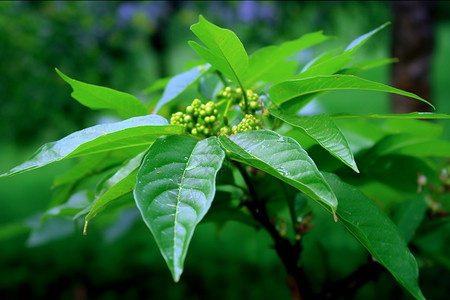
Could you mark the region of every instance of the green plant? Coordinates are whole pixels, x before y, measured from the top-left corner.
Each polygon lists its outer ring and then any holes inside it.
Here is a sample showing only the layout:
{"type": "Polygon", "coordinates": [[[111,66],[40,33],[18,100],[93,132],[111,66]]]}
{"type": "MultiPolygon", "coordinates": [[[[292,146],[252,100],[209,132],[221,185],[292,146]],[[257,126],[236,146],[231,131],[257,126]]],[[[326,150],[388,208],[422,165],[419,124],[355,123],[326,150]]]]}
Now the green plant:
{"type": "MultiPolygon", "coordinates": [[[[356,39],[340,54],[325,53],[307,64],[300,73],[295,72],[298,62],[286,59],[299,51],[325,41],[329,38],[318,31],[278,46],[267,46],[248,56],[241,42],[233,32],[215,26],[202,17],[190,29],[206,46],[191,41],[190,45],[207,63],[163,81],[164,93],[151,114],[151,109],[134,96],[72,79],[57,70],[58,74],[73,88],[72,96],[82,104],[93,109],[115,110],[124,121],[97,125],[74,133],[56,142],[45,144],[26,162],[1,175],[8,176],[32,170],[60,160],[82,157],[78,165],[55,180],[55,186],[60,188],[49,210],[41,216],[41,224],[57,216],[85,217],[85,233],[89,221],[106,209],[129,206],[132,196],[144,221],[151,231],[175,281],[180,279],[189,244],[197,224],[208,214],[209,220],[237,220],[267,231],[273,239],[275,250],[286,268],[293,299],[349,297],[382,270],[381,265],[415,298],[424,299],[418,284],[418,266],[407,245],[427,210],[425,201],[415,202],[422,214],[411,220],[407,209],[402,210],[397,225],[365,194],[374,194],[364,183],[385,182],[402,192],[420,187],[420,195],[426,195],[433,213],[444,213],[446,208],[438,205],[438,196],[447,192],[448,176],[444,171],[439,179],[437,171],[445,161],[425,159],[430,156],[446,158],[450,148],[450,144],[434,134],[424,137],[414,132],[429,127],[414,119],[446,119],[448,114],[414,113],[398,115],[375,115],[323,114],[299,117],[298,112],[317,96],[327,91],[356,89],[389,92],[407,96],[432,105],[416,95],[352,75],[365,69],[393,62],[387,59],[351,64],[355,53],[373,34],[384,28],[386,24],[356,39]],[[319,227],[331,220],[342,224],[370,254],[371,258],[352,262],[353,266],[343,279],[315,281],[309,272],[316,267],[308,258],[304,242],[309,236],[313,225],[319,227]],[[409,131],[392,122],[385,128],[374,129],[371,120],[400,120],[412,121],[409,131]],[[156,113],[176,102],[182,107],[171,114],[170,121],[156,113]],[[184,92],[193,88],[198,98],[185,100],[184,92]],[[445,187],[433,194],[426,186],[431,183],[445,187]],[[97,186],[82,185],[87,181],[94,181],[97,186]],[[353,138],[349,144],[344,133],[353,138]],[[355,119],[369,122],[352,123],[355,119]],[[353,153],[358,155],[358,167],[353,153]],[[80,195],[80,186],[86,189],[80,195]]],[[[158,82],[147,91],[157,90],[162,82],[158,82]]]]}

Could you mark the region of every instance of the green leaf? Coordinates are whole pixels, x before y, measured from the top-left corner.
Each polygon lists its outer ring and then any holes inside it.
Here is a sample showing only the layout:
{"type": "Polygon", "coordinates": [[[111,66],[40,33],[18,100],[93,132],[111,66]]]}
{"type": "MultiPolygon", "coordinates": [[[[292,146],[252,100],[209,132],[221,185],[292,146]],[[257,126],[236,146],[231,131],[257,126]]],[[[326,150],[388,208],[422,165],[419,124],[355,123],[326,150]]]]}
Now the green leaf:
{"type": "Polygon", "coordinates": [[[268,130],[259,130],[240,133],[228,138],[220,135],[219,140],[223,147],[231,153],[231,158],[259,169],[295,187],[331,210],[335,210],[337,206],[337,201],[333,192],[312,160],[308,155],[294,139],[282,136],[275,132],[268,130]]]}
{"type": "Polygon", "coordinates": [[[344,67],[353,60],[350,52],[345,52],[343,53],[328,59],[323,58],[316,61],[312,64],[304,68],[300,74],[293,77],[296,79],[300,79],[312,77],[320,75],[329,75],[335,73],[344,67]]]}
{"type": "MultiPolygon", "coordinates": [[[[318,57],[309,63],[303,68],[302,72],[294,77],[298,79],[311,77],[319,75],[327,75],[334,74],[345,66],[353,60],[353,54],[363,45],[376,33],[380,30],[387,26],[390,23],[386,23],[381,26],[375,29],[370,32],[363,35],[352,41],[346,49],[341,54],[334,56],[330,56],[335,50],[326,53],[318,57]]],[[[382,64],[386,63],[384,60],[382,64]]],[[[362,68],[361,66],[355,68],[362,68]]]]}
{"type": "Polygon", "coordinates": [[[169,125],[166,119],[156,115],[146,115],[148,116],[137,117],[118,122],[93,126],[73,133],[58,141],[45,144],[27,161],[20,165],[5,173],[0,175],[0,177],[8,176],[24,172],[44,166],[54,162],[78,156],[87,155],[101,152],[134,147],[143,148],[141,152],[157,138],[162,135],[171,134],[179,134],[183,132],[183,127],[175,125],[169,125]]]}
{"type": "Polygon", "coordinates": [[[430,156],[445,157],[449,157],[450,153],[450,142],[448,141],[436,139],[432,139],[426,136],[417,136],[410,134],[396,134],[387,136],[377,143],[370,153],[375,157],[390,154],[400,154],[421,157],[430,156]]]}
{"type": "Polygon", "coordinates": [[[264,73],[262,77],[258,78],[258,81],[254,83],[252,82],[244,82],[244,86],[250,86],[255,89],[260,88],[264,88],[267,83],[273,83],[273,84],[290,79],[293,77],[298,67],[298,62],[293,60],[286,60],[284,61],[279,61],[276,65],[272,66],[269,72],[264,73]]]}
{"type": "Polygon", "coordinates": [[[376,33],[390,24],[390,22],[387,22],[375,29],[357,38],[350,43],[344,51],[345,52],[349,52],[353,54],[354,53],[363,45],[376,33]]]}
{"type": "Polygon", "coordinates": [[[357,172],[359,172],[350,147],[345,137],[331,117],[327,114],[322,114],[309,117],[310,116],[299,116],[286,114],[282,111],[277,109],[269,109],[270,114],[283,121],[304,132],[320,144],[325,149],[337,158],[357,172]]]}
{"type": "Polygon", "coordinates": [[[133,191],[136,183],[137,170],[141,164],[144,153],[142,153],[130,160],[125,164],[101,185],[98,192],[95,197],[93,205],[85,220],[87,222],[94,217],[113,201],[118,199],[125,194],[133,191]]]}
{"type": "Polygon", "coordinates": [[[348,68],[343,69],[338,72],[340,74],[354,74],[374,68],[398,62],[398,59],[394,58],[382,58],[380,59],[366,60],[355,64],[348,68]]]}
{"type": "Polygon", "coordinates": [[[334,114],[331,116],[336,119],[347,119],[364,118],[387,119],[450,119],[450,114],[442,114],[426,112],[410,112],[412,113],[396,114],[376,114],[360,115],[340,113],[334,114]]]}
{"type": "Polygon", "coordinates": [[[70,169],[65,173],[55,178],[53,182],[52,188],[56,188],[65,184],[70,184],[86,178],[93,175],[101,173],[117,165],[119,165],[125,160],[129,158],[128,154],[121,151],[114,151],[112,152],[104,152],[83,157],[74,167],[70,169]]]}
{"type": "Polygon", "coordinates": [[[381,209],[377,206],[361,192],[354,187],[341,181],[336,175],[330,174],[324,174],[326,179],[333,189],[339,201],[339,205],[336,212],[338,219],[347,229],[372,255],[375,259],[379,262],[395,277],[397,281],[417,299],[425,299],[418,284],[418,267],[415,259],[409,250],[405,241],[400,231],[381,209]]]}
{"type": "Polygon", "coordinates": [[[429,182],[439,183],[438,170],[418,157],[395,154],[384,155],[380,157],[373,156],[372,157],[368,151],[358,162],[363,174],[367,174],[372,178],[404,192],[416,193],[418,188],[417,179],[418,174],[424,175],[429,182]]]}
{"type": "Polygon", "coordinates": [[[34,247],[38,246],[57,240],[61,239],[70,235],[74,235],[75,231],[74,221],[73,221],[72,217],[48,217],[45,221],[39,222],[32,228],[30,235],[25,244],[29,247],[34,247]]]}
{"type": "Polygon", "coordinates": [[[137,98],[129,94],[108,88],[85,83],[72,79],[57,69],[56,70],[57,72],[63,80],[70,84],[73,90],[72,97],[84,105],[92,109],[111,109],[116,111],[122,118],[128,118],[145,115],[148,113],[144,104],[137,98]]]}
{"type": "Polygon", "coordinates": [[[173,77],[166,77],[158,79],[152,83],[150,86],[146,88],[143,92],[147,94],[154,92],[160,91],[164,89],[166,89],[165,88],[169,82],[173,77]]]}
{"type": "Polygon", "coordinates": [[[320,64],[325,61],[328,61],[333,58],[335,53],[336,53],[340,50],[338,49],[333,49],[328,51],[327,51],[320,54],[309,61],[302,69],[300,73],[304,72],[310,68],[316,65],[320,64]]]}
{"type": "Polygon", "coordinates": [[[271,46],[265,47],[252,54],[249,58],[248,70],[244,79],[243,80],[244,86],[251,86],[260,81],[269,81],[273,79],[272,74],[274,70],[278,69],[278,65],[288,57],[304,49],[320,43],[329,39],[330,38],[322,34],[322,32],[316,32],[307,34],[295,40],[286,42],[278,46],[271,46]]]}
{"type": "Polygon", "coordinates": [[[149,150],[137,174],[137,182],[134,194],[137,205],[145,222],[151,231],[170,270],[175,281],[178,281],[183,270],[183,266],[189,244],[196,226],[210,208],[215,192],[215,177],[222,164],[225,154],[219,145],[216,137],[211,137],[200,141],[184,136],[165,136],[156,140],[149,150]]]}
{"type": "Polygon", "coordinates": [[[399,228],[407,242],[411,241],[416,231],[419,227],[425,215],[427,208],[426,201],[422,195],[417,196],[406,200],[395,205],[393,211],[393,219],[399,228]]]}
{"type": "MultiPolygon", "coordinates": [[[[380,83],[371,81],[351,75],[337,75],[318,76],[302,79],[289,80],[276,84],[269,89],[269,93],[274,105],[279,105],[287,102],[297,97],[319,92],[335,90],[366,90],[386,92],[402,95],[416,99],[426,103],[433,107],[433,105],[424,99],[412,93],[406,92],[380,83]]],[[[301,104],[306,105],[306,102],[301,104]]]]}
{"type": "Polygon", "coordinates": [[[199,22],[191,26],[191,31],[208,47],[206,48],[191,40],[189,44],[199,55],[227,77],[234,82],[240,83],[240,79],[244,76],[247,69],[248,61],[248,57],[244,47],[239,39],[231,30],[223,29],[209,22],[202,16],[199,17],[199,22]]]}
{"type": "Polygon", "coordinates": [[[41,221],[44,222],[47,218],[52,217],[67,217],[65,216],[73,217],[90,205],[92,202],[93,196],[93,192],[91,196],[90,191],[82,190],[72,195],[66,203],[53,207],[46,211],[43,215],[41,221]]]}
{"type": "Polygon", "coordinates": [[[175,98],[190,86],[194,83],[208,71],[211,65],[207,64],[203,66],[197,66],[185,72],[179,74],[170,79],[167,85],[161,98],[153,111],[155,115],[161,107],[175,98]]]}

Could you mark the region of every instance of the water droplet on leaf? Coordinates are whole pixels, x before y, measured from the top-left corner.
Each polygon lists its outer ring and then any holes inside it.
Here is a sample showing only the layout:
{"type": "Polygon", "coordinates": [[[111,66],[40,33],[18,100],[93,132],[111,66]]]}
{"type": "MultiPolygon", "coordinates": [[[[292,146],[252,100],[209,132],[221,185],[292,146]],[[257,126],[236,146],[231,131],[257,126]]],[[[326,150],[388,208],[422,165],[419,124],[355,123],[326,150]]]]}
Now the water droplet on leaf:
{"type": "Polygon", "coordinates": [[[280,174],[284,176],[288,176],[289,174],[287,170],[283,167],[278,168],[277,170],[280,174]]]}

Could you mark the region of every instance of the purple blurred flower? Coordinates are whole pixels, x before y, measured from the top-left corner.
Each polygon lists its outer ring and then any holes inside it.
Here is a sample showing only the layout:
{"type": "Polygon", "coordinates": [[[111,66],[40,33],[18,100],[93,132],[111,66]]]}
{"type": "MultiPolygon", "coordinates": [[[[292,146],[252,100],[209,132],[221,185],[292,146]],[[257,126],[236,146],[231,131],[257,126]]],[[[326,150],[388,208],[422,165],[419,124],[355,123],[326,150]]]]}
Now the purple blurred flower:
{"type": "Polygon", "coordinates": [[[270,3],[266,3],[257,1],[241,1],[239,3],[237,11],[239,19],[245,22],[249,23],[249,22],[274,20],[275,16],[275,11],[276,7],[270,3]]]}
{"type": "Polygon", "coordinates": [[[242,1],[240,2],[239,3],[238,9],[237,11],[239,19],[240,19],[245,22],[250,22],[255,21],[258,17],[258,9],[259,3],[255,1],[242,1]]]}
{"type": "Polygon", "coordinates": [[[128,23],[133,17],[136,11],[136,7],[135,3],[133,3],[125,2],[120,5],[118,9],[118,17],[121,23],[128,23]]]}
{"type": "Polygon", "coordinates": [[[147,3],[145,6],[145,12],[147,16],[151,21],[156,22],[160,19],[161,19],[165,18],[168,14],[170,9],[169,8],[169,3],[165,1],[152,1],[154,2],[147,3]]]}

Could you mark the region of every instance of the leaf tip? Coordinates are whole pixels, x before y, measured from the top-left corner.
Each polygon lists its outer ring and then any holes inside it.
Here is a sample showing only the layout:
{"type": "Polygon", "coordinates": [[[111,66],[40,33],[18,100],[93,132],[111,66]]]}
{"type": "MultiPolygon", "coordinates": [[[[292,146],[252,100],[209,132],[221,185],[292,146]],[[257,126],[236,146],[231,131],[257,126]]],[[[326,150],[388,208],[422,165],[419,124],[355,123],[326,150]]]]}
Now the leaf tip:
{"type": "Polygon", "coordinates": [[[88,221],[85,221],[85,224],[83,230],[83,235],[86,236],[87,234],[87,229],[88,221]]]}
{"type": "Polygon", "coordinates": [[[335,223],[339,222],[338,221],[338,218],[336,214],[336,211],[333,211],[333,218],[335,223]]]}
{"type": "Polygon", "coordinates": [[[172,276],[175,283],[178,283],[180,279],[181,275],[183,271],[182,268],[176,267],[176,265],[172,271],[171,269],[172,273],[172,276]]]}

